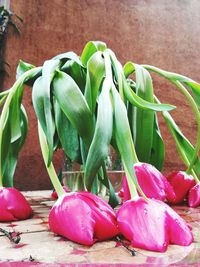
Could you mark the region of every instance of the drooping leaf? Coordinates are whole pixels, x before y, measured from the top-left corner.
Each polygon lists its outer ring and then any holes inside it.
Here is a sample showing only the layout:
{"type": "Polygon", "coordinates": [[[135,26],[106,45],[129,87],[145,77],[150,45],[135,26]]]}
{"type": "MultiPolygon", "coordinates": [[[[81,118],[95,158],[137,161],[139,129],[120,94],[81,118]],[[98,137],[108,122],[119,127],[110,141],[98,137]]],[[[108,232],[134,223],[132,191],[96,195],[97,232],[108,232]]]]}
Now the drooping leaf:
{"type": "Polygon", "coordinates": [[[27,71],[35,67],[34,65],[27,63],[21,60],[20,59],[18,66],[17,65],[16,75],[16,79],[17,79],[23,74],[27,71]]]}
{"type": "Polygon", "coordinates": [[[54,99],[54,105],[55,119],[56,129],[63,149],[68,158],[72,161],[79,161],[80,159],[80,155],[79,157],[80,152],[79,147],[79,139],[77,131],[72,125],[67,117],[60,107],[56,99],[54,99]]]}
{"type": "Polygon", "coordinates": [[[100,167],[101,167],[109,153],[109,147],[112,135],[113,115],[113,109],[110,97],[110,93],[111,85],[110,81],[107,77],[103,83],[102,91],[99,97],[98,104],[97,120],[94,135],[88,154],[86,162],[85,171],[85,176],[84,178],[87,189],[90,191],[95,177],[100,167]]]}
{"type": "Polygon", "coordinates": [[[98,51],[102,51],[103,53],[107,47],[105,43],[104,42],[96,41],[89,41],[85,46],[81,55],[81,61],[85,67],[86,65],[87,67],[87,63],[90,58],[94,53],[98,51]]]}
{"type": "MultiPolygon", "coordinates": [[[[151,150],[153,139],[154,117],[154,113],[155,112],[135,107],[134,113],[133,128],[133,133],[134,143],[136,151],[139,161],[144,162],[149,162],[151,151],[151,150]]],[[[153,103],[154,101],[154,97],[152,80],[150,74],[144,68],[139,65],[135,64],[136,80],[136,95],[148,102],[153,103]]]]}
{"type": "Polygon", "coordinates": [[[164,158],[165,152],[164,144],[159,127],[158,123],[157,116],[158,115],[154,114],[154,121],[153,136],[153,140],[152,144],[150,157],[149,162],[150,164],[154,165],[157,169],[161,171],[163,167],[164,162],[164,158]]]}
{"type": "MultiPolygon", "coordinates": [[[[16,75],[16,79],[17,79],[22,75],[29,70],[33,69],[34,67],[35,69],[35,66],[31,64],[25,62],[21,60],[20,59],[18,66],[17,65],[16,75]]],[[[29,77],[26,78],[24,82],[26,84],[30,86],[32,86],[34,82],[42,73],[41,69],[39,69],[29,77]]]]}
{"type": "Polygon", "coordinates": [[[79,65],[83,67],[82,63],[78,55],[72,51],[64,53],[58,55],[54,57],[53,56],[53,60],[61,60],[65,62],[65,61],[72,60],[72,61],[77,63],[79,65]]]}
{"type": "Polygon", "coordinates": [[[88,60],[87,65],[87,74],[86,79],[85,94],[84,94],[88,104],[92,113],[94,113],[95,110],[97,97],[100,89],[100,86],[105,75],[105,64],[102,52],[99,51],[92,55],[90,59],[88,60]]]}
{"type": "Polygon", "coordinates": [[[128,120],[127,111],[125,106],[121,99],[121,98],[115,87],[113,85],[112,89],[112,93],[114,105],[114,110],[113,131],[113,135],[115,139],[116,143],[122,159],[123,165],[124,163],[125,170],[136,186],[138,190],[142,193],[142,191],[141,191],[134,172],[133,164],[137,162],[137,157],[135,151],[130,128],[128,120]]]}
{"type": "Polygon", "coordinates": [[[18,156],[21,149],[25,141],[27,135],[28,127],[28,121],[27,117],[26,112],[23,106],[21,104],[20,111],[20,119],[21,135],[18,139],[11,143],[12,142],[9,143],[7,147],[8,155],[7,159],[5,158],[3,159],[4,161],[5,166],[3,174],[3,185],[6,187],[13,187],[13,181],[14,173],[16,168],[18,156]]]}
{"type": "Polygon", "coordinates": [[[53,81],[53,93],[61,108],[69,120],[72,124],[77,130],[79,134],[83,139],[86,145],[89,147],[91,141],[93,136],[93,118],[87,103],[82,93],[73,79],[67,74],[61,71],[58,71],[53,81]]]}
{"type": "Polygon", "coordinates": [[[44,63],[42,70],[42,77],[39,77],[35,82],[33,86],[32,94],[32,98],[33,104],[37,117],[46,136],[49,148],[48,167],[52,160],[54,143],[53,141],[55,129],[54,120],[52,112],[51,95],[51,89],[50,91],[51,82],[60,63],[59,60],[49,60],[44,63]]]}
{"type": "Polygon", "coordinates": [[[82,65],[76,64],[78,63],[72,60],[68,60],[61,68],[62,71],[65,72],[72,77],[72,78],[77,84],[82,92],[84,92],[86,81],[86,73],[85,69],[80,66],[82,65]]]}
{"type": "Polygon", "coordinates": [[[174,83],[178,81],[185,85],[191,90],[195,100],[199,108],[200,106],[200,84],[193,80],[185,76],[175,73],[166,71],[156,67],[148,65],[143,65],[145,68],[156,73],[170,81],[174,84],[174,83]]]}
{"type": "MultiPolygon", "coordinates": [[[[173,136],[175,141],[178,152],[186,166],[189,166],[189,164],[194,154],[194,148],[192,144],[190,142],[184,135],[179,128],[173,119],[169,112],[166,111],[162,113],[167,125],[173,136]]],[[[194,170],[197,175],[199,175],[200,173],[200,161],[199,157],[198,157],[193,167],[194,170]]]]}
{"type": "Polygon", "coordinates": [[[20,109],[23,93],[23,85],[20,85],[17,89],[15,93],[12,98],[9,109],[9,117],[11,128],[11,142],[15,142],[16,140],[20,138],[21,134],[21,128],[20,113],[20,109]]]}
{"type": "Polygon", "coordinates": [[[145,110],[159,111],[163,111],[167,110],[168,111],[172,110],[177,107],[169,104],[163,104],[153,103],[146,101],[138,96],[137,95],[130,87],[125,77],[126,75],[126,77],[134,72],[135,72],[135,66],[132,62],[128,62],[124,67],[124,71],[125,75],[124,74],[123,80],[124,94],[127,100],[134,105],[139,108],[141,108],[145,110]]]}

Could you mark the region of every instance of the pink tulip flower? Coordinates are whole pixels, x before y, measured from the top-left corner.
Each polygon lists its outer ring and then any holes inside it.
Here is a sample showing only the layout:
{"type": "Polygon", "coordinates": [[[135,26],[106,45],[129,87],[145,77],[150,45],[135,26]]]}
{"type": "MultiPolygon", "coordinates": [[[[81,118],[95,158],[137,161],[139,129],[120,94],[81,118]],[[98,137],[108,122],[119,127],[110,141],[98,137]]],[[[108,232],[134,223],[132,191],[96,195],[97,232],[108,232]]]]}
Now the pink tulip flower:
{"type": "Polygon", "coordinates": [[[29,218],[32,214],[32,210],[29,204],[23,195],[18,190],[14,188],[10,188],[0,187],[0,221],[10,221],[23,220],[29,218]]]}
{"type": "Polygon", "coordinates": [[[63,236],[72,241],[85,245],[92,245],[97,241],[106,240],[114,237],[119,233],[117,225],[116,216],[114,211],[107,203],[97,196],[92,194],[88,192],[77,192],[62,196],[59,198],[52,208],[49,215],[49,222],[50,230],[57,234],[63,236]]]}
{"type": "Polygon", "coordinates": [[[200,183],[197,184],[193,187],[190,189],[188,197],[188,203],[189,207],[190,207],[194,208],[199,206],[200,204],[200,183]]]}
{"type": "MultiPolygon", "coordinates": [[[[136,163],[134,166],[135,173],[139,184],[141,188],[147,197],[156,199],[164,201],[167,198],[171,198],[172,200],[175,196],[174,192],[172,187],[164,176],[155,167],[150,164],[146,163],[136,163]]],[[[130,199],[130,192],[128,186],[126,177],[123,178],[122,186],[123,190],[119,192],[119,196],[123,195],[125,201],[129,199],[130,199]]]]}
{"type": "Polygon", "coordinates": [[[130,240],[133,247],[154,251],[161,252],[165,252],[169,244],[175,244],[183,246],[187,246],[191,244],[193,240],[193,236],[190,228],[187,224],[178,214],[162,201],[150,199],[147,202],[143,197],[139,197],[133,200],[129,200],[124,203],[117,213],[117,219],[120,232],[129,240],[130,240]]]}
{"type": "MultiPolygon", "coordinates": [[[[56,191],[53,191],[51,194],[51,198],[54,199],[58,199],[58,195],[56,191]]],[[[70,193],[70,190],[67,186],[63,186],[64,191],[68,193],[69,191],[70,193]]]]}
{"type": "Polygon", "coordinates": [[[196,183],[192,175],[190,175],[183,171],[179,171],[177,172],[173,172],[167,176],[167,179],[173,188],[175,195],[176,196],[171,198],[169,195],[167,198],[170,204],[177,204],[182,203],[187,196],[187,195],[189,191],[196,183]]]}

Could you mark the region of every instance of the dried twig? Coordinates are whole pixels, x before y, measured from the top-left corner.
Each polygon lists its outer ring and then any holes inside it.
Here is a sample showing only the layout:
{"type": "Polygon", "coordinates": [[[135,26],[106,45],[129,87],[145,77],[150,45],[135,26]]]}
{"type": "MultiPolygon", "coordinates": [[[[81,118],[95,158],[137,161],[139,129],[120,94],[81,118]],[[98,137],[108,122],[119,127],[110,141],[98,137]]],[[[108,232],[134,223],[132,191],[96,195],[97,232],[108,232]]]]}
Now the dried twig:
{"type": "Polygon", "coordinates": [[[16,244],[18,244],[20,241],[21,240],[20,233],[16,232],[9,232],[1,228],[0,227],[0,232],[4,234],[10,241],[16,244]]]}

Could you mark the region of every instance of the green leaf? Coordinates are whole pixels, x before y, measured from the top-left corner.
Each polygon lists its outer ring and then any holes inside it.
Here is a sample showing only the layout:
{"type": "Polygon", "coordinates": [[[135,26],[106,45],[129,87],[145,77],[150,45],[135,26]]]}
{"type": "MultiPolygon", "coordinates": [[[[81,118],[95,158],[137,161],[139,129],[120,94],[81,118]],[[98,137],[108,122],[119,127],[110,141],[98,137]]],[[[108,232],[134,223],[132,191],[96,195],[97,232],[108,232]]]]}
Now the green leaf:
{"type": "Polygon", "coordinates": [[[87,63],[87,71],[86,82],[85,93],[85,97],[92,113],[94,113],[96,106],[96,102],[97,98],[100,88],[103,79],[105,75],[105,64],[102,52],[97,52],[91,56],[87,63]]]}
{"type": "Polygon", "coordinates": [[[53,58],[53,60],[63,60],[61,61],[71,60],[75,62],[79,65],[83,67],[82,63],[78,55],[75,53],[71,51],[69,52],[63,53],[58,55],[53,58]]]}
{"type": "Polygon", "coordinates": [[[89,42],[88,42],[84,48],[82,53],[81,56],[81,60],[84,66],[87,66],[87,63],[90,58],[95,52],[99,51],[104,52],[107,47],[105,43],[104,42],[96,41],[91,41],[89,42]]]}
{"type": "Polygon", "coordinates": [[[44,63],[42,71],[42,77],[39,77],[35,82],[33,86],[32,94],[32,98],[33,104],[37,117],[46,136],[49,148],[48,167],[52,160],[54,144],[53,140],[54,136],[55,130],[54,120],[52,112],[51,96],[50,85],[51,87],[51,82],[60,63],[59,60],[49,60],[44,63]]]}
{"type": "Polygon", "coordinates": [[[154,72],[167,79],[173,83],[177,81],[178,81],[184,84],[185,85],[192,91],[195,101],[200,108],[200,84],[193,80],[185,76],[175,73],[166,71],[156,67],[148,65],[143,65],[145,68],[154,72]]]}
{"type": "Polygon", "coordinates": [[[68,75],[72,77],[72,78],[77,84],[81,90],[83,92],[84,92],[86,81],[86,73],[85,69],[84,69],[78,64],[74,61],[72,60],[68,60],[61,68],[62,71],[67,73],[68,75]]]}
{"type": "MultiPolygon", "coordinates": [[[[160,111],[168,111],[172,110],[177,107],[167,104],[161,104],[153,103],[146,101],[137,95],[130,87],[127,80],[124,78],[127,77],[134,72],[135,72],[135,64],[131,62],[129,62],[125,64],[124,69],[124,77],[123,78],[124,94],[127,100],[134,105],[139,108],[141,108],[145,110],[160,111]]],[[[142,69],[144,68],[141,65],[142,69]]],[[[137,66],[139,66],[138,64],[137,66]]]]}
{"type": "Polygon", "coordinates": [[[110,97],[110,93],[111,85],[110,80],[106,78],[103,83],[102,91],[99,97],[98,104],[97,120],[94,135],[88,154],[86,162],[85,171],[85,176],[84,178],[86,187],[90,192],[95,177],[99,169],[102,165],[107,157],[109,153],[109,147],[112,135],[113,123],[113,110],[112,103],[110,97]]]}
{"type": "Polygon", "coordinates": [[[20,138],[21,134],[21,128],[20,113],[20,109],[23,93],[23,84],[21,84],[17,89],[15,93],[12,98],[9,109],[9,117],[11,128],[11,142],[15,142],[16,140],[20,138]]]}
{"type": "Polygon", "coordinates": [[[124,165],[125,166],[125,170],[131,178],[139,191],[141,192],[139,185],[136,178],[133,166],[134,163],[138,162],[138,160],[135,151],[130,128],[128,120],[127,111],[125,106],[118,92],[114,87],[113,85],[112,92],[113,99],[114,105],[114,113],[113,130],[113,134],[124,165]]]}
{"type": "Polygon", "coordinates": [[[54,98],[54,103],[55,121],[56,127],[59,138],[60,141],[63,149],[68,158],[69,158],[73,161],[79,161],[80,158],[79,153],[80,155],[79,144],[79,139],[77,131],[72,125],[67,117],[60,107],[57,100],[55,99],[54,98]]]}
{"type": "MultiPolygon", "coordinates": [[[[20,138],[15,141],[15,142],[7,144],[7,151],[8,153],[7,158],[3,158],[4,164],[3,181],[3,185],[6,187],[13,187],[13,178],[17,163],[19,153],[25,141],[27,135],[28,125],[28,121],[27,117],[26,112],[23,106],[21,104],[20,111],[20,120],[21,134],[20,138]]],[[[9,121],[8,125],[9,125],[11,121],[9,121]]],[[[4,138],[3,141],[5,140],[4,138]]]]}
{"type": "Polygon", "coordinates": [[[124,77],[123,82],[124,90],[124,94],[127,100],[132,104],[137,107],[145,110],[158,111],[172,110],[176,108],[175,106],[167,104],[158,104],[149,102],[144,100],[138,96],[137,95],[129,86],[127,82],[124,77]]]}
{"type": "Polygon", "coordinates": [[[125,77],[128,78],[133,72],[134,74],[135,69],[134,64],[132,62],[128,62],[124,65],[124,69],[123,67],[125,77]]]}
{"type": "Polygon", "coordinates": [[[151,153],[149,161],[150,164],[154,165],[157,169],[161,171],[163,167],[164,161],[165,152],[163,139],[162,138],[158,123],[157,116],[158,115],[154,114],[154,121],[153,136],[153,140],[151,149],[151,153]]]}
{"type": "MultiPolygon", "coordinates": [[[[26,72],[34,68],[35,68],[35,66],[31,64],[24,62],[21,60],[20,60],[17,68],[16,75],[16,79],[17,79],[26,72]]],[[[29,86],[33,86],[33,84],[38,77],[41,76],[42,72],[41,69],[37,69],[37,71],[31,75],[27,77],[26,78],[24,81],[25,84],[29,86]]]]}
{"type": "Polygon", "coordinates": [[[191,90],[194,97],[194,99],[200,109],[200,84],[195,82],[196,81],[184,81],[183,83],[191,90]]]}
{"type": "Polygon", "coordinates": [[[18,66],[17,65],[16,75],[16,79],[17,79],[23,74],[27,71],[35,67],[34,65],[27,63],[21,60],[20,59],[18,66]]]}
{"type": "Polygon", "coordinates": [[[119,206],[119,200],[116,194],[115,193],[114,189],[107,175],[106,170],[104,164],[102,168],[103,169],[100,169],[98,177],[99,181],[109,190],[109,202],[108,202],[114,209],[118,204],[119,206]]]}
{"type": "MultiPolygon", "coordinates": [[[[179,128],[173,119],[171,115],[167,112],[162,112],[163,116],[166,122],[168,127],[172,134],[174,138],[178,152],[186,166],[189,166],[189,164],[194,154],[194,147],[184,135],[179,128]]],[[[198,157],[193,168],[196,174],[199,175],[200,173],[200,160],[198,157]]]]}
{"type": "Polygon", "coordinates": [[[53,81],[53,91],[54,95],[58,102],[60,107],[74,127],[76,128],[79,134],[83,139],[88,148],[93,136],[93,118],[87,103],[82,93],[77,85],[73,79],[67,74],[61,71],[58,71],[53,81]]]}
{"type": "MultiPolygon", "coordinates": [[[[154,113],[155,112],[135,107],[134,113],[133,130],[134,143],[136,151],[139,161],[144,162],[149,162],[149,161],[153,139],[154,117],[154,113]]],[[[142,67],[140,65],[134,64],[135,68],[136,76],[136,95],[148,102],[153,103],[154,101],[153,86],[151,77],[147,70],[146,70],[142,67]]]]}
{"type": "Polygon", "coordinates": [[[117,84],[119,91],[121,97],[124,102],[123,82],[122,80],[123,76],[123,69],[120,63],[117,59],[115,55],[112,50],[108,49],[108,52],[110,56],[112,64],[112,66],[114,70],[115,78],[117,82],[117,84]]]}

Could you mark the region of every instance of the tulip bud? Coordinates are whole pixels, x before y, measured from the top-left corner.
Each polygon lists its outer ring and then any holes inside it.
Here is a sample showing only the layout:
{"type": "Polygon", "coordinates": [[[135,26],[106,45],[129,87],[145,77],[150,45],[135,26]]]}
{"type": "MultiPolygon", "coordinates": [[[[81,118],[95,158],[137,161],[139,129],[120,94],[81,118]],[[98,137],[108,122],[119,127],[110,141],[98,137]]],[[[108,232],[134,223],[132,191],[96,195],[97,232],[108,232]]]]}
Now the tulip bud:
{"type": "Polygon", "coordinates": [[[17,189],[13,188],[7,188],[1,187],[0,190],[0,221],[10,221],[23,220],[29,218],[32,214],[32,210],[29,204],[25,198],[17,189]]]}
{"type": "Polygon", "coordinates": [[[190,189],[188,197],[188,201],[189,207],[190,207],[194,208],[199,206],[200,204],[200,183],[197,184],[193,187],[190,189]]]}
{"type": "Polygon", "coordinates": [[[158,200],[149,199],[148,201],[144,200],[141,196],[136,199],[126,201],[122,206],[117,213],[117,219],[120,232],[129,240],[130,240],[133,247],[155,251],[162,252],[166,251],[168,244],[175,244],[179,245],[186,246],[191,244],[193,240],[193,236],[191,230],[183,219],[173,210],[163,202],[158,200]]]}
{"type": "Polygon", "coordinates": [[[196,183],[192,175],[190,175],[183,171],[179,171],[177,172],[173,172],[167,176],[167,179],[173,188],[175,195],[175,197],[172,197],[168,196],[167,198],[170,204],[177,204],[182,203],[187,196],[187,195],[189,191],[196,183]]]}
{"type": "MultiPolygon", "coordinates": [[[[175,196],[173,189],[165,177],[155,167],[150,164],[146,163],[136,163],[134,166],[135,173],[139,184],[142,190],[147,197],[156,199],[164,201],[167,198],[174,198],[175,196]]],[[[119,196],[123,194],[124,201],[130,199],[130,192],[128,186],[126,177],[123,178],[122,187],[124,189],[119,192],[119,196]]]]}
{"type": "Polygon", "coordinates": [[[78,192],[65,195],[59,198],[52,208],[49,215],[49,222],[50,230],[75,242],[85,245],[92,245],[97,241],[106,240],[114,237],[119,233],[116,220],[116,216],[114,211],[107,203],[97,196],[92,194],[88,192],[78,192]]]}

